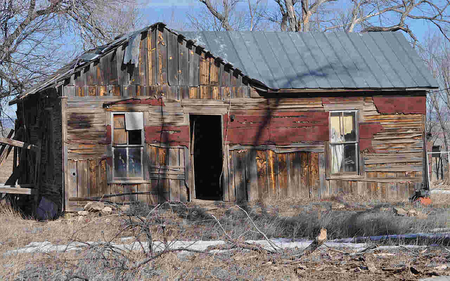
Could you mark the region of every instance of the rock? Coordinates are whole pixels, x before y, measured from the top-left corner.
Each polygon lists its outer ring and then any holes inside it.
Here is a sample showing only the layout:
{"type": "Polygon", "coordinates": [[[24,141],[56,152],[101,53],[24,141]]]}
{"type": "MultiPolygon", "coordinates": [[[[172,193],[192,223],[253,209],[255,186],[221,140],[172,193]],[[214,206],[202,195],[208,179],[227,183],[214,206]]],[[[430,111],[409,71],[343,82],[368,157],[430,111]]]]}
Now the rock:
{"type": "Polygon", "coordinates": [[[112,212],[112,208],[107,206],[108,207],[105,207],[101,210],[102,214],[107,215],[111,214],[112,212]]]}
{"type": "Polygon", "coordinates": [[[36,211],[36,215],[39,220],[47,220],[54,219],[56,216],[58,212],[58,206],[53,202],[49,200],[44,197],[43,196],[36,211]]]}
{"type": "Polygon", "coordinates": [[[396,207],[394,207],[393,210],[396,215],[400,216],[404,216],[408,215],[408,212],[402,208],[396,207]]]}
{"type": "MultiPolygon", "coordinates": [[[[79,211],[78,214],[80,216],[86,216],[90,213],[87,211],[79,211]]],[[[80,220],[79,218],[78,220],[80,220]]]]}
{"type": "Polygon", "coordinates": [[[407,215],[411,217],[419,215],[418,214],[418,212],[417,211],[412,209],[411,211],[410,209],[407,213],[407,215]]]}
{"type": "Polygon", "coordinates": [[[347,207],[343,204],[339,203],[335,203],[334,205],[334,209],[341,210],[341,209],[345,209],[347,207]]]}
{"type": "Polygon", "coordinates": [[[128,212],[130,210],[130,206],[128,205],[124,205],[120,207],[120,210],[123,212],[128,212]]]}
{"type": "Polygon", "coordinates": [[[104,203],[100,202],[89,202],[84,206],[84,210],[86,211],[93,212],[98,212],[102,211],[105,207],[104,203]]]}
{"type": "Polygon", "coordinates": [[[110,223],[112,221],[110,219],[106,219],[105,222],[106,223],[110,223]]]}

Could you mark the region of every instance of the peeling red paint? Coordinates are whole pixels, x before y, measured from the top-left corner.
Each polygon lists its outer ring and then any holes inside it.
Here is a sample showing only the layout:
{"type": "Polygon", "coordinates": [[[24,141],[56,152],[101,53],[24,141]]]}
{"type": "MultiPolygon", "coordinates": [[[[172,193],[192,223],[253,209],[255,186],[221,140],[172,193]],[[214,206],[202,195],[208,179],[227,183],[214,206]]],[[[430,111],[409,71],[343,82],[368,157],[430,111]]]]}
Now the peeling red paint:
{"type": "MultiPolygon", "coordinates": [[[[228,121],[228,133],[227,130],[227,122],[225,122],[224,135],[228,134],[226,138],[229,144],[255,145],[268,144],[272,144],[285,145],[305,141],[327,141],[329,136],[328,129],[328,112],[279,112],[270,116],[256,115],[235,116],[233,122],[228,121]]],[[[223,120],[229,120],[226,114],[223,120]]]]}
{"type": "Polygon", "coordinates": [[[147,126],[144,128],[145,132],[145,143],[162,143],[169,144],[173,146],[179,145],[184,146],[189,146],[189,126],[163,126],[165,127],[157,126],[147,126]]]}
{"type": "Polygon", "coordinates": [[[426,96],[412,96],[408,97],[402,96],[374,96],[373,99],[375,105],[380,113],[385,114],[393,114],[397,113],[412,114],[426,114],[426,96]]]}
{"type": "Polygon", "coordinates": [[[374,148],[372,146],[372,140],[374,135],[378,133],[383,131],[383,128],[381,124],[377,123],[366,123],[364,122],[359,124],[359,139],[360,137],[359,146],[360,151],[368,150],[370,152],[374,152],[374,148]]]}

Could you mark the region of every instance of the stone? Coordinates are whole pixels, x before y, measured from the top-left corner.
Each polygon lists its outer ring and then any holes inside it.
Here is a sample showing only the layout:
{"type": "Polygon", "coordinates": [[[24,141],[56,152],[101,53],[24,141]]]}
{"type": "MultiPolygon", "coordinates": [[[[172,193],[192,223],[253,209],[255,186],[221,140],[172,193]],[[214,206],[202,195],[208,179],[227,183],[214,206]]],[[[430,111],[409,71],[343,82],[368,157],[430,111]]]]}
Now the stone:
{"type": "Polygon", "coordinates": [[[102,212],[102,214],[106,215],[110,215],[112,212],[112,208],[107,206],[108,207],[104,207],[101,212],[102,212]]]}
{"type": "Polygon", "coordinates": [[[37,209],[36,214],[38,220],[50,220],[56,218],[58,211],[58,206],[53,202],[49,200],[45,197],[42,197],[42,198],[37,209]]]}
{"type": "Polygon", "coordinates": [[[396,215],[401,216],[405,216],[409,213],[407,211],[402,208],[396,207],[394,207],[393,210],[396,215]]]}
{"type": "Polygon", "coordinates": [[[128,212],[130,210],[130,206],[128,205],[124,205],[120,207],[120,210],[123,212],[128,212]]]}
{"type": "Polygon", "coordinates": [[[78,215],[81,216],[86,216],[90,213],[87,211],[78,211],[78,215]]]}
{"type": "Polygon", "coordinates": [[[103,210],[104,207],[105,209],[105,204],[101,202],[89,202],[84,206],[84,210],[86,211],[93,212],[99,212],[103,210]]]}
{"type": "Polygon", "coordinates": [[[407,213],[407,215],[411,217],[419,215],[418,214],[418,212],[417,211],[412,209],[411,211],[410,209],[407,213]]]}

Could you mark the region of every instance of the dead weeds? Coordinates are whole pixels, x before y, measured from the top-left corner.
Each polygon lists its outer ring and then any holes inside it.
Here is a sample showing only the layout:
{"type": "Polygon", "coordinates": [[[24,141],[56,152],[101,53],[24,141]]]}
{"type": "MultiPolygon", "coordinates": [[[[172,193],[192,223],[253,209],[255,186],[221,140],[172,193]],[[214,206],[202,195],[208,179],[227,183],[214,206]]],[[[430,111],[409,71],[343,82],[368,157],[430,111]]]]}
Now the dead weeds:
{"type": "Polygon", "coordinates": [[[375,202],[364,204],[351,204],[344,198],[332,198],[331,200],[310,202],[309,200],[269,201],[237,206],[220,202],[194,202],[186,204],[164,204],[158,207],[136,204],[124,213],[101,216],[97,213],[85,217],[67,216],[51,222],[39,222],[24,218],[6,205],[0,208],[0,261],[3,265],[0,271],[0,278],[6,280],[117,280],[178,280],[216,279],[237,280],[247,279],[258,280],[339,280],[351,278],[357,280],[415,280],[419,278],[436,275],[449,274],[450,251],[442,247],[426,247],[415,250],[398,248],[392,251],[373,249],[359,254],[350,249],[334,250],[322,246],[307,256],[298,257],[299,250],[289,250],[263,249],[245,244],[246,240],[281,238],[315,238],[323,227],[327,229],[329,239],[357,236],[422,232],[433,229],[450,227],[450,210],[442,205],[420,206],[406,202],[375,202]],[[23,247],[31,242],[47,241],[59,245],[66,245],[72,242],[102,242],[97,244],[87,243],[80,251],[4,255],[9,251],[23,247]],[[180,240],[194,241],[207,240],[223,240],[228,242],[218,253],[213,246],[207,251],[170,250],[170,243],[180,240]],[[401,207],[407,210],[417,210],[427,215],[427,219],[395,215],[392,207],[401,207]],[[122,237],[133,237],[127,243],[140,243],[141,251],[127,251],[117,248],[114,243],[123,243],[122,237]],[[161,241],[164,246],[163,252],[150,248],[153,241],[161,241]]]}

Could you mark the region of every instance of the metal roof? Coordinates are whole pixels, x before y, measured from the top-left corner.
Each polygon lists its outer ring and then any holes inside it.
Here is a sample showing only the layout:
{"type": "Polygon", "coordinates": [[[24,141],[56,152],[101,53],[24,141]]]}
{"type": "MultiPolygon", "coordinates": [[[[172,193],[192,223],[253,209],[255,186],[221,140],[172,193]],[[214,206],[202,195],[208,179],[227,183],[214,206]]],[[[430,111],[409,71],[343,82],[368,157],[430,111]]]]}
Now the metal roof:
{"type": "Polygon", "coordinates": [[[19,100],[48,88],[53,87],[76,71],[121,45],[128,42],[123,63],[137,64],[139,53],[138,43],[142,32],[160,26],[188,41],[192,41],[194,45],[204,48],[215,57],[223,60],[252,80],[256,80],[271,89],[398,89],[439,88],[436,80],[432,77],[421,59],[407,41],[401,32],[350,33],[342,32],[330,32],[326,33],[312,32],[303,33],[289,32],[267,32],[255,31],[251,32],[225,31],[180,32],[167,28],[165,24],[159,22],[136,31],[118,37],[113,41],[88,51],[57,71],[44,82],[30,89],[9,103],[14,104],[19,100]]]}
{"type": "Polygon", "coordinates": [[[181,34],[194,41],[196,45],[202,46],[213,55],[221,58],[243,72],[245,76],[258,81],[272,89],[401,89],[438,88],[438,84],[428,71],[422,60],[410,45],[401,32],[383,32],[361,33],[331,32],[326,33],[312,32],[303,33],[291,32],[266,32],[212,31],[190,32],[182,31],[181,34]]]}

